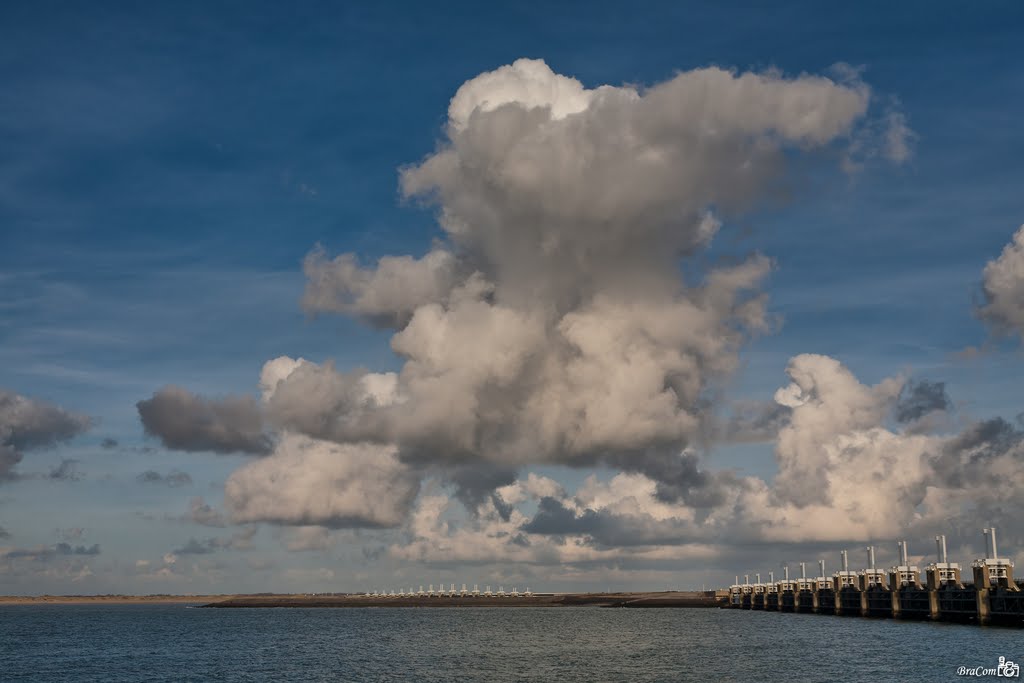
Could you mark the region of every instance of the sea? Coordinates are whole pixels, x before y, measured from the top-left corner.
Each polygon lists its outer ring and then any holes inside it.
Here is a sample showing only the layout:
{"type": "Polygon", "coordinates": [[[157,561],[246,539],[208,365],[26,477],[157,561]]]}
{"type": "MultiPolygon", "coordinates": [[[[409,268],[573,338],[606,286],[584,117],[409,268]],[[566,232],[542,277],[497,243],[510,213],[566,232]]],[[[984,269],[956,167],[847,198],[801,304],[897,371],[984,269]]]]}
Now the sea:
{"type": "Polygon", "coordinates": [[[1021,629],[717,609],[510,608],[196,609],[184,605],[0,605],[0,682],[88,682],[321,681],[478,681],[492,683],[511,681],[709,681],[842,681],[846,683],[889,681],[949,681],[980,678],[964,672],[995,670],[1000,660],[1019,663],[1024,659],[1024,633],[1021,629]]]}

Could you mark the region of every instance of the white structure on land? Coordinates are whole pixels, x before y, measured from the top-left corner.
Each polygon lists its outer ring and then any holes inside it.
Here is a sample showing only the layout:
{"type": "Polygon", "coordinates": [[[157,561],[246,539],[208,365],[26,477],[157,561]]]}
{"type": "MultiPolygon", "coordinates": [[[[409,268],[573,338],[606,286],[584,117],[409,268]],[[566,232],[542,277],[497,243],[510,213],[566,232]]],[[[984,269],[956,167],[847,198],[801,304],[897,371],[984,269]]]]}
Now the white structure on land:
{"type": "Polygon", "coordinates": [[[513,587],[507,593],[503,585],[499,585],[497,591],[492,591],[491,585],[486,585],[484,591],[480,590],[479,584],[473,584],[470,591],[467,583],[462,583],[459,589],[455,583],[446,584],[441,583],[436,586],[430,583],[426,590],[422,584],[417,589],[412,586],[396,589],[374,589],[361,594],[366,597],[382,598],[445,597],[453,598],[458,597],[463,599],[484,597],[517,598],[529,598],[535,596],[528,586],[524,592],[520,592],[518,587],[513,587]]]}

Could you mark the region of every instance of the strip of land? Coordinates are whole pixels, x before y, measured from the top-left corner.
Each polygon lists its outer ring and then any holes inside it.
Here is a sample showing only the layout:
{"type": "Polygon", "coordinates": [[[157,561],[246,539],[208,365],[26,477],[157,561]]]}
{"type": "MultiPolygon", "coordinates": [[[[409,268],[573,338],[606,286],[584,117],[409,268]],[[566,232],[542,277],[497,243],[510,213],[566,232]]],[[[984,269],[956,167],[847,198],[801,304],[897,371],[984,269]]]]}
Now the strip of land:
{"type": "Polygon", "coordinates": [[[226,595],[68,595],[0,596],[0,605],[29,604],[51,604],[58,605],[81,604],[190,604],[213,608],[321,608],[502,607],[568,607],[581,606],[647,608],[695,608],[724,606],[726,599],[711,592],[666,591],[668,592],[564,593],[533,594],[529,597],[463,596],[369,596],[361,594],[258,594],[226,595]]]}
{"type": "Polygon", "coordinates": [[[180,604],[206,604],[238,597],[233,595],[172,595],[160,594],[156,595],[52,595],[26,596],[0,596],[0,605],[29,604],[138,604],[157,603],[180,604]]]}
{"type": "Polygon", "coordinates": [[[647,593],[596,593],[536,594],[529,597],[464,596],[394,596],[338,595],[242,596],[213,602],[203,606],[213,608],[405,608],[443,607],[447,608],[470,607],[562,607],[585,606],[643,608],[695,608],[724,606],[724,599],[712,593],[671,591],[647,593]]]}

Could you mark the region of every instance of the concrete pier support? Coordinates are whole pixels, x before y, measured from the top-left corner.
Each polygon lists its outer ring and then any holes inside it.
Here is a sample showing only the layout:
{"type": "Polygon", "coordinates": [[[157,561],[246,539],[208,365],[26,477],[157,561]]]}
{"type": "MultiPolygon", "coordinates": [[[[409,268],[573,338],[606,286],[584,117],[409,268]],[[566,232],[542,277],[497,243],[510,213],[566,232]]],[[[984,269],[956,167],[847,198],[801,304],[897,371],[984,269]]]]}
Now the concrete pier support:
{"type": "Polygon", "coordinates": [[[975,595],[976,599],[977,619],[978,623],[984,625],[989,623],[991,616],[989,606],[989,588],[979,588],[976,580],[976,588],[975,595]]]}
{"type": "Polygon", "coordinates": [[[933,621],[938,621],[941,617],[941,613],[939,607],[938,591],[930,588],[928,591],[929,607],[929,619],[933,621]]]}

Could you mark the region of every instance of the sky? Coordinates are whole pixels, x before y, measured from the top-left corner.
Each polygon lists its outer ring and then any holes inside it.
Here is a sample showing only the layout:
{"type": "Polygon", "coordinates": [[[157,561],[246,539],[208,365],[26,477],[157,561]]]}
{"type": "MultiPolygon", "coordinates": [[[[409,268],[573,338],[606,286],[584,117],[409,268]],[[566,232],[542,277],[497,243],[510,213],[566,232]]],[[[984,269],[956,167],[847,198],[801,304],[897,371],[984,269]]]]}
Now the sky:
{"type": "Polygon", "coordinates": [[[0,526],[0,594],[363,591],[444,582],[555,590],[699,588],[821,557],[834,568],[844,547],[857,559],[869,543],[890,564],[903,537],[919,565],[931,561],[934,534],[948,534],[951,557],[965,564],[984,553],[981,527],[998,526],[1001,552],[1024,561],[1024,405],[1017,380],[1024,372],[1024,136],[1023,10],[1018,3],[789,3],[769,10],[756,3],[447,3],[443,11],[416,3],[104,3],[35,2],[0,7],[0,526]]]}

